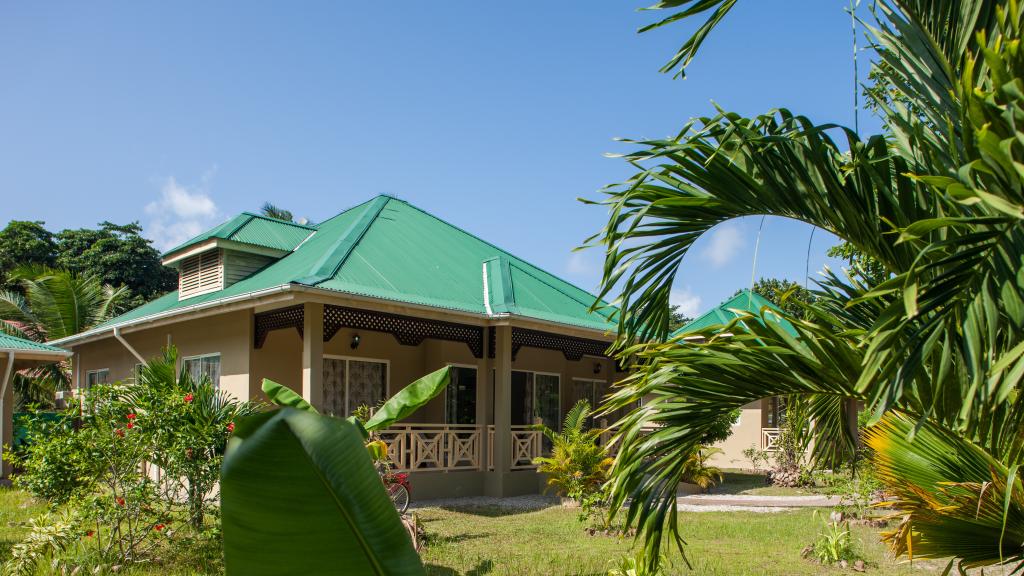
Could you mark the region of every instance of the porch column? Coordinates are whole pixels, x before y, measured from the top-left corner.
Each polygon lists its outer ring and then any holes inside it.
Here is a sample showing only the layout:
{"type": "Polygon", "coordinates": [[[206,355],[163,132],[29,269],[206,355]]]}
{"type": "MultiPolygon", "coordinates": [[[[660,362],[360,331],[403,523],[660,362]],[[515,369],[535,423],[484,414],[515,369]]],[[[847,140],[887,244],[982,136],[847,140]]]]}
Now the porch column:
{"type": "Polygon", "coordinates": [[[304,304],[303,335],[302,372],[302,397],[318,410],[322,410],[323,402],[323,330],[324,304],[308,302],[304,304]]]}
{"type": "Polygon", "coordinates": [[[494,438],[492,447],[494,470],[489,475],[486,487],[487,495],[503,496],[505,479],[511,468],[511,380],[512,364],[511,327],[506,325],[496,327],[494,368],[495,372],[494,383],[494,438]]]}
{"type": "Polygon", "coordinates": [[[14,402],[13,385],[10,381],[13,377],[13,366],[7,366],[12,357],[0,356],[0,387],[7,374],[6,390],[3,391],[2,404],[0,411],[0,478],[7,479],[11,471],[11,467],[3,450],[3,446],[11,446],[13,437],[13,408],[14,402]]]}

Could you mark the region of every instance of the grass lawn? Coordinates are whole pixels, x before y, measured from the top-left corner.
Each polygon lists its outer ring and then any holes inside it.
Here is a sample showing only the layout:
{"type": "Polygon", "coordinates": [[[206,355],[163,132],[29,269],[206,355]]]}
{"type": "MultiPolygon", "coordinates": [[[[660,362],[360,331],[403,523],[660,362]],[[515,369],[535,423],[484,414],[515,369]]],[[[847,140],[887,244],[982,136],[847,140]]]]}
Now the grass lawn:
{"type": "MultiPolygon", "coordinates": [[[[427,533],[428,543],[422,555],[428,574],[448,576],[517,575],[605,575],[609,561],[629,552],[631,542],[614,537],[586,535],[576,517],[576,511],[556,507],[538,511],[509,513],[490,508],[456,510],[437,508],[419,509],[417,513],[427,533]]],[[[739,513],[683,513],[681,521],[693,570],[688,570],[674,553],[671,574],[734,575],[784,575],[854,573],[823,567],[799,558],[802,548],[812,541],[821,523],[810,510],[774,514],[739,513]]],[[[8,559],[11,547],[25,535],[27,520],[44,512],[46,507],[19,490],[0,489],[0,565],[8,559]]],[[[919,563],[913,567],[888,560],[873,528],[854,526],[854,537],[869,566],[868,574],[882,576],[938,573],[937,569],[923,570],[919,563]]],[[[124,569],[119,574],[177,576],[204,574],[193,567],[169,566],[124,569]]]]}
{"type": "MultiPolygon", "coordinates": [[[[417,511],[429,539],[423,558],[429,574],[441,576],[516,575],[605,575],[611,560],[629,552],[631,541],[607,536],[590,536],[583,531],[574,511],[556,508],[524,513],[501,513],[492,508],[459,511],[427,507],[417,511]]],[[[737,512],[682,513],[682,531],[688,543],[687,554],[693,566],[692,571],[674,554],[670,574],[751,575],[854,574],[852,570],[830,569],[800,558],[801,550],[813,540],[822,522],[810,509],[772,514],[737,512]]],[[[875,530],[856,525],[853,530],[858,547],[868,564],[868,573],[881,576],[938,573],[923,569],[919,563],[913,567],[889,560],[875,530]]]]}

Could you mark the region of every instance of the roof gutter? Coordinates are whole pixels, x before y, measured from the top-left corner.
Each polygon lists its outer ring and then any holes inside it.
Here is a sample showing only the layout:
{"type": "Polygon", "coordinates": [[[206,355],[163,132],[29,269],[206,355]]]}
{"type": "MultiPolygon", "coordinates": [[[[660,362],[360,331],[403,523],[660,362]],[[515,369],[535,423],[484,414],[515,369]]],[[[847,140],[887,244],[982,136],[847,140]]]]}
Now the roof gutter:
{"type": "Polygon", "coordinates": [[[291,290],[291,284],[285,284],[275,287],[241,294],[227,298],[219,299],[170,310],[137,318],[113,326],[91,329],[81,333],[52,341],[47,343],[56,346],[64,346],[81,342],[105,334],[114,330],[143,324],[165,318],[218,307],[228,304],[247,301],[291,290]]]}

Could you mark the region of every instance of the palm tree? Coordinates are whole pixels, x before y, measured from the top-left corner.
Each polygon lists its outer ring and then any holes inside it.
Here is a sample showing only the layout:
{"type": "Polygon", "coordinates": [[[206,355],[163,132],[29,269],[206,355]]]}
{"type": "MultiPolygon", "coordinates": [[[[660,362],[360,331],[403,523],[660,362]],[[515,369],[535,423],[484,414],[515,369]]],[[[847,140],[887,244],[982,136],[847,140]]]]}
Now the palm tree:
{"type": "Polygon", "coordinates": [[[265,202],[261,209],[261,214],[267,217],[288,222],[293,222],[293,214],[289,211],[279,207],[270,202],[265,202]]]}
{"type": "MultiPolygon", "coordinates": [[[[0,331],[37,342],[59,339],[84,331],[114,316],[128,293],[126,287],[114,288],[104,284],[94,275],[81,275],[70,271],[36,267],[24,267],[16,270],[12,275],[23,289],[24,295],[11,291],[0,291],[0,331]]],[[[51,402],[54,390],[69,388],[71,383],[67,363],[47,365],[20,375],[14,382],[15,391],[23,401],[51,402]]]]}
{"type": "MultiPolygon", "coordinates": [[[[624,508],[627,522],[643,529],[651,567],[657,564],[665,530],[681,545],[676,526],[675,488],[701,435],[718,415],[769,395],[800,398],[814,422],[814,458],[823,463],[851,457],[858,432],[849,425],[857,399],[873,411],[871,442],[881,447],[906,440],[913,430],[931,430],[947,445],[955,445],[963,465],[931,466],[929,476],[876,448],[870,457],[910,512],[901,523],[894,550],[918,557],[954,557],[965,568],[1024,559],[1016,522],[1024,517],[1024,493],[1016,473],[1024,446],[1024,396],[1019,391],[1024,372],[1024,226],[1024,150],[1016,126],[1024,120],[1024,50],[1020,49],[1021,6],[1014,0],[878,0],[871,35],[876,61],[868,94],[885,124],[885,133],[866,138],[847,128],[818,124],[782,108],[751,119],[727,112],[690,121],[674,139],[632,141],[639,149],[625,157],[640,170],[626,182],[608,187],[600,203],[611,213],[606,227],[589,242],[605,248],[601,298],[619,289],[619,356],[633,361],[634,370],[603,409],[609,413],[644,398],[644,406],[617,422],[620,449],[610,479],[613,513],[624,508]],[[789,318],[798,333],[794,338],[775,323],[744,318],[705,333],[705,341],[664,341],[669,323],[669,294],[679,265],[695,241],[720,222],[755,214],[795,219],[831,232],[883,268],[885,275],[826,275],[802,319],[789,318]],[[973,527],[968,510],[992,510],[990,499],[998,500],[999,539],[973,527]],[[942,492],[961,505],[936,506],[942,492]]],[[[736,0],[673,0],[655,6],[683,9],[647,29],[701,14],[711,13],[664,69],[681,71],[736,0]]],[[[937,441],[904,443],[920,462],[935,461],[937,441]]]]}

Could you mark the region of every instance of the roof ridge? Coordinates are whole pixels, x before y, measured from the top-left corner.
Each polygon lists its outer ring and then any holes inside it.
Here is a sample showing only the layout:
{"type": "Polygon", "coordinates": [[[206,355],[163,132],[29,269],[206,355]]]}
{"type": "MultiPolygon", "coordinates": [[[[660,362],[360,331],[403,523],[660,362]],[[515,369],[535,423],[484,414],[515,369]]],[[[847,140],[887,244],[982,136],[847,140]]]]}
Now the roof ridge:
{"type": "Polygon", "coordinates": [[[316,231],[317,227],[307,224],[303,224],[293,221],[288,221],[263,215],[248,211],[242,211],[239,215],[245,215],[274,223],[293,226],[316,231]]]}
{"type": "MultiPolygon", "coordinates": [[[[541,272],[591,296],[597,301],[597,296],[588,290],[584,289],[565,279],[548,271],[543,268],[515,255],[508,251],[442,218],[435,215],[428,211],[405,200],[391,196],[385,195],[381,195],[406,205],[452,228],[498,251],[502,254],[511,258],[519,261],[541,272]]],[[[567,296],[572,297],[563,291],[558,290],[567,296]]],[[[610,305],[607,301],[601,303],[610,305]]]]}
{"type": "MultiPolygon", "coordinates": [[[[383,209],[393,198],[384,195],[380,195],[363,205],[368,204],[361,215],[352,223],[348,227],[314,265],[308,276],[295,280],[300,284],[315,285],[325,281],[336,275],[365,235],[368,230],[378,218],[383,209]]],[[[338,215],[344,214],[347,210],[338,215]]]]}

